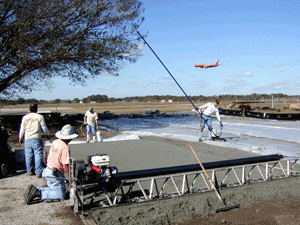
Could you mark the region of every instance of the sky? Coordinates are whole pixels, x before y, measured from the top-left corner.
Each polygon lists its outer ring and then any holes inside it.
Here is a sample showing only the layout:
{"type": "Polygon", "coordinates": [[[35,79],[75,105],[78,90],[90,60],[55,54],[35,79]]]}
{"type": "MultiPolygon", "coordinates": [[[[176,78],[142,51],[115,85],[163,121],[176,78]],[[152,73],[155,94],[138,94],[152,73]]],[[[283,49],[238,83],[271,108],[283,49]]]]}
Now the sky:
{"type": "MultiPolygon", "coordinates": [[[[201,95],[206,96],[231,95],[264,94],[281,93],[289,95],[300,95],[300,42],[300,2],[295,0],[254,0],[250,1],[214,0],[142,0],[145,10],[144,14],[145,20],[139,30],[141,33],[149,32],[145,39],[186,93],[191,96],[201,95]],[[204,69],[194,68],[195,63],[213,63],[219,58],[219,67],[204,69]]],[[[104,75],[93,80],[89,80],[85,86],[72,86],[70,81],[62,78],[53,80],[54,84],[51,90],[34,91],[24,98],[35,98],[40,100],[85,98],[90,95],[105,95],[109,97],[120,98],[132,96],[163,95],[183,96],[183,93],[149,48],[145,45],[142,52],[143,56],[134,64],[129,63],[119,73],[117,77],[104,75]]]]}

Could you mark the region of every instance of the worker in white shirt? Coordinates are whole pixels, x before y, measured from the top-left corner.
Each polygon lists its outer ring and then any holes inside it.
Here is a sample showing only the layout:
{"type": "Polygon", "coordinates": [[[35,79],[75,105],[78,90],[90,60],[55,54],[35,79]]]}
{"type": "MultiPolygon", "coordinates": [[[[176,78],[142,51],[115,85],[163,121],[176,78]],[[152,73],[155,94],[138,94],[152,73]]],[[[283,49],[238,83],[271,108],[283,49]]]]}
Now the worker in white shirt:
{"type": "Polygon", "coordinates": [[[29,175],[34,175],[34,167],[35,169],[35,173],[38,178],[41,178],[44,167],[43,162],[43,147],[42,136],[41,132],[42,130],[46,133],[48,141],[50,139],[50,135],[43,116],[37,113],[38,109],[37,103],[31,103],[29,107],[30,113],[24,116],[22,119],[19,135],[19,143],[22,143],[23,136],[25,136],[24,145],[25,158],[27,173],[29,175]]]}
{"type": "Polygon", "coordinates": [[[92,109],[94,108],[90,108],[85,114],[84,117],[84,124],[86,124],[87,132],[87,142],[88,144],[90,140],[89,138],[91,132],[92,134],[92,142],[95,142],[96,134],[96,128],[98,128],[98,117],[97,113],[92,109]]]}
{"type": "Polygon", "coordinates": [[[199,107],[199,111],[201,115],[200,126],[199,138],[199,142],[202,142],[203,132],[205,125],[208,125],[208,132],[209,140],[213,140],[212,137],[211,133],[212,131],[212,119],[211,115],[215,113],[219,122],[220,122],[220,125],[222,125],[222,123],[219,112],[218,106],[220,101],[218,100],[213,101],[215,102],[210,102],[203,105],[199,107]]]}

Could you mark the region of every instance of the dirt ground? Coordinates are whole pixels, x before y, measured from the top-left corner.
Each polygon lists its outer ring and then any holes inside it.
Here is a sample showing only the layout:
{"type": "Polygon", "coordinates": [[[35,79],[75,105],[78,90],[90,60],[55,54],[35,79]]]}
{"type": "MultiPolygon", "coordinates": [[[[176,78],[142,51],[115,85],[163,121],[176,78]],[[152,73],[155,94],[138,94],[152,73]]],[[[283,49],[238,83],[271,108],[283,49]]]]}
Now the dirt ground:
{"type": "MultiPolygon", "coordinates": [[[[299,178],[294,178],[286,179],[274,183],[270,182],[271,185],[264,184],[255,186],[253,185],[251,190],[235,190],[237,198],[236,203],[241,203],[241,208],[216,214],[201,214],[196,210],[199,205],[202,207],[209,207],[210,203],[201,197],[191,196],[176,199],[164,206],[167,201],[152,202],[150,206],[143,204],[137,207],[133,206],[123,211],[118,207],[112,209],[107,214],[104,209],[102,214],[98,214],[103,218],[107,216],[106,224],[161,224],[184,225],[209,224],[229,224],[233,225],[238,224],[254,224],[273,225],[300,224],[300,190],[299,192],[300,183],[299,178]],[[166,217],[160,216],[159,210],[169,211],[166,217]],[[132,213],[135,208],[139,208],[136,212],[132,213]]],[[[14,148],[22,148],[23,146],[18,143],[18,129],[8,128],[6,127],[9,133],[8,143],[14,148]]],[[[62,126],[58,123],[52,122],[47,124],[51,137],[51,141],[56,139],[54,135],[62,126]]],[[[86,132],[81,130],[82,123],[72,124],[79,135],[78,140],[86,140],[84,133],[86,132]]],[[[79,224],[81,223],[77,216],[73,215],[72,211],[68,211],[69,224],[79,224]]],[[[118,134],[101,130],[102,137],[106,138],[118,134]]],[[[22,187],[16,189],[16,193],[20,194],[19,198],[21,199],[23,194],[22,187]]],[[[210,198],[214,202],[219,201],[212,191],[210,198]]],[[[47,203],[43,204],[45,212],[47,211],[47,203]]],[[[22,182],[24,182],[25,175],[22,175],[22,182]]],[[[98,224],[103,224],[99,217],[98,224]]],[[[11,177],[11,183],[16,178],[11,177]]],[[[10,193],[5,193],[7,197],[10,193]]],[[[53,204],[51,207],[55,207],[53,204]]],[[[3,224],[0,220],[0,224],[3,224]]],[[[227,195],[222,191],[223,194],[227,195]]]]}
{"type": "MultiPolygon", "coordinates": [[[[65,207],[59,202],[45,203],[47,202],[29,205],[28,206],[24,204],[23,199],[24,191],[29,184],[33,184],[39,187],[45,187],[46,183],[45,179],[39,179],[34,176],[26,176],[26,170],[18,170],[16,174],[0,179],[0,197],[1,201],[0,206],[0,225],[5,224],[5,225],[10,224],[14,225],[23,224],[64,224],[75,225],[84,224],[79,215],[75,215],[73,209],[70,207],[65,207]]],[[[23,144],[20,144],[18,140],[19,127],[20,124],[9,124],[4,127],[8,132],[9,135],[8,142],[12,148],[23,148],[23,144]]],[[[47,125],[51,137],[50,141],[56,140],[55,133],[61,129],[63,125],[56,122],[48,122],[47,125]]],[[[72,123],[72,125],[79,135],[77,140],[86,140],[85,134],[86,130],[81,123],[72,123]]],[[[101,130],[101,134],[103,138],[107,138],[119,134],[110,132],[105,130],[101,130]]],[[[43,141],[46,141],[46,135],[43,134],[43,141]]]]}
{"type": "Polygon", "coordinates": [[[225,224],[231,225],[240,224],[248,225],[252,224],[271,225],[296,224],[300,225],[300,198],[288,197],[283,199],[276,198],[268,201],[258,201],[254,203],[250,206],[246,208],[237,209],[230,211],[217,214],[209,215],[206,217],[196,216],[189,221],[182,223],[175,223],[172,225],[196,225],[200,224],[207,225],[214,224],[218,225],[225,224]]]}

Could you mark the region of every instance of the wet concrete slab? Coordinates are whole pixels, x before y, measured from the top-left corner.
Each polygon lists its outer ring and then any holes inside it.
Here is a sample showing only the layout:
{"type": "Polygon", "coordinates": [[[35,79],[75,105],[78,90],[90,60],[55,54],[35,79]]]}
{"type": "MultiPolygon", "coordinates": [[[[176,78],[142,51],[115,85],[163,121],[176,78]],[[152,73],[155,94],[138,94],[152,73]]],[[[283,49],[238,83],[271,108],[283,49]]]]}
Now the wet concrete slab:
{"type": "MultiPolygon", "coordinates": [[[[79,160],[83,160],[87,163],[87,158],[89,154],[102,153],[107,154],[110,158],[110,165],[118,168],[119,172],[136,170],[157,168],[182,165],[194,164],[198,163],[196,159],[188,145],[190,143],[186,141],[170,139],[154,137],[142,137],[142,139],[136,140],[120,141],[110,142],[90,143],[76,144],[70,145],[71,157],[79,160]]],[[[195,142],[191,144],[202,163],[208,162],[256,156],[255,154],[232,148],[215,146],[202,143],[195,142]]],[[[50,147],[44,147],[48,151],[50,147]]]]}

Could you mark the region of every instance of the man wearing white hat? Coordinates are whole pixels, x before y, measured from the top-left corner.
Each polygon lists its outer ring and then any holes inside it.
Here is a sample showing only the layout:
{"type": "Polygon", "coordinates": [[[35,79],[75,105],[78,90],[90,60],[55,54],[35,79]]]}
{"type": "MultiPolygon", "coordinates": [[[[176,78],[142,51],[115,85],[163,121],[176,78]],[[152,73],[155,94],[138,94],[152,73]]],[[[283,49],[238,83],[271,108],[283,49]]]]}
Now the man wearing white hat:
{"type": "Polygon", "coordinates": [[[68,145],[70,141],[78,136],[73,127],[68,124],[63,127],[61,131],[58,131],[55,135],[58,139],[53,142],[50,148],[47,161],[47,168],[44,169],[43,174],[47,181],[47,187],[36,187],[33,185],[29,185],[26,192],[25,191],[24,200],[26,204],[32,203],[34,199],[38,197],[39,199],[44,200],[55,200],[64,199],[66,194],[64,175],[65,173],[69,174],[69,163],[70,149],[68,145]]]}

